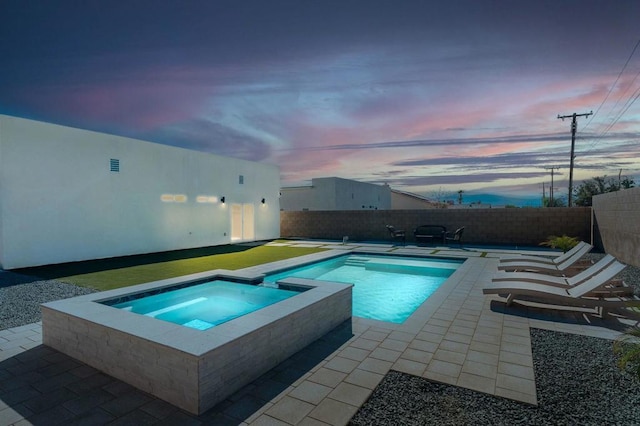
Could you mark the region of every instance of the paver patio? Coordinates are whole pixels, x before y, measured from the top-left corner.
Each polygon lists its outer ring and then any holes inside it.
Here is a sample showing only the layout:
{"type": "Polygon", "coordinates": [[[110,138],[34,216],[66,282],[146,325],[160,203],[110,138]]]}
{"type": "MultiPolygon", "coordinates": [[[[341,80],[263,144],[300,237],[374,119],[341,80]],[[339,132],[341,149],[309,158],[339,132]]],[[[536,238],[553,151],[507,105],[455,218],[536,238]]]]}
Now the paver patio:
{"type": "MultiPolygon", "coordinates": [[[[518,306],[506,308],[497,298],[482,295],[481,287],[496,273],[497,253],[482,257],[479,252],[442,248],[437,255],[468,257],[468,261],[403,324],[395,324],[356,317],[272,370],[202,416],[196,417],[43,345],[41,324],[37,323],[0,331],[0,425],[55,424],[241,424],[262,425],[319,424],[346,425],[390,369],[531,404],[537,403],[529,327],[614,339],[625,324],[615,319],[604,320],[573,312],[542,310],[518,306]]],[[[431,248],[326,243],[315,241],[294,241],[286,244],[344,249],[358,248],[377,252],[388,251],[405,254],[435,250],[431,248]]]]}

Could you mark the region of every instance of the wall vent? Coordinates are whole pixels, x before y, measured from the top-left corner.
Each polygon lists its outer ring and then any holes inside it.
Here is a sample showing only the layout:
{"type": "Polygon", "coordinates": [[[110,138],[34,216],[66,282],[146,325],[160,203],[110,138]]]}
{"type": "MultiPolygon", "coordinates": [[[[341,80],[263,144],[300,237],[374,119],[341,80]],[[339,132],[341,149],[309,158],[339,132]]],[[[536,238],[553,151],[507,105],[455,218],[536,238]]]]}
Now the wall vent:
{"type": "Polygon", "coordinates": [[[243,175],[239,175],[239,184],[242,184],[240,185],[244,184],[244,177],[243,175]]]}
{"type": "Polygon", "coordinates": [[[110,159],[110,171],[113,172],[119,172],[120,170],[120,160],[118,159],[110,159]]]}

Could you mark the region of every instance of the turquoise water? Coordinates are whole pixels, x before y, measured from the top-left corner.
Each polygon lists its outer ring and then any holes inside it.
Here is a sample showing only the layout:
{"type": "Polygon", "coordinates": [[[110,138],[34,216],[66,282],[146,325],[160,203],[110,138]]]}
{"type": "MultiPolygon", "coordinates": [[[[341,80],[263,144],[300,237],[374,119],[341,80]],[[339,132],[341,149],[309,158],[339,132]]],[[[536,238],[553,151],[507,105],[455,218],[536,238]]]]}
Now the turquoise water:
{"type": "Polygon", "coordinates": [[[348,255],[269,275],[263,281],[273,283],[287,277],[296,277],[354,284],[353,291],[353,315],[361,317],[396,323],[402,323],[462,264],[463,260],[433,259],[393,256],[359,255],[348,255]]]}
{"type": "Polygon", "coordinates": [[[293,296],[300,292],[220,280],[208,282],[148,296],[111,305],[111,306],[147,316],[197,329],[204,330],[257,310],[293,296]]]}

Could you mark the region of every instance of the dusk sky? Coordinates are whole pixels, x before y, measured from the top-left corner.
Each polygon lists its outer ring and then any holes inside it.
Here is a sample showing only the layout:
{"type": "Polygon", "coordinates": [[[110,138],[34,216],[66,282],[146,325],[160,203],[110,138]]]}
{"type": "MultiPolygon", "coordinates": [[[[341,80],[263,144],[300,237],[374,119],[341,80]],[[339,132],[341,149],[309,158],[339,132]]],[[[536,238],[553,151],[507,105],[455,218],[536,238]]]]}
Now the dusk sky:
{"type": "Polygon", "coordinates": [[[628,176],[640,180],[640,0],[466,1],[351,0],[115,1],[40,1],[0,0],[0,113],[279,165],[283,187],[309,183],[312,178],[335,176],[375,183],[388,183],[393,188],[429,196],[458,191],[541,196],[543,181],[549,187],[551,166],[560,166],[555,175],[556,192],[566,196],[571,145],[570,120],[561,121],[556,116],[594,112],[594,116],[579,118],[573,185],[594,176],[628,176]]]}

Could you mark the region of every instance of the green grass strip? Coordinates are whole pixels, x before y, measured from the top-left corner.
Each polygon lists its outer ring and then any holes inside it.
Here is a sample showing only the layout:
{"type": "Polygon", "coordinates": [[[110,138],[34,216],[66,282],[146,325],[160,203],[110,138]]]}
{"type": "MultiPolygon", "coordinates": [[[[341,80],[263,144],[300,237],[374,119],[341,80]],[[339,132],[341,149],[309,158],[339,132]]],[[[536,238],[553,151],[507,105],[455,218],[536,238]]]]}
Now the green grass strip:
{"type": "Polygon", "coordinates": [[[220,253],[182,258],[186,255],[176,255],[175,253],[138,256],[130,258],[100,260],[92,263],[83,263],[37,268],[27,272],[47,278],[61,281],[102,291],[148,282],[217,269],[225,269],[234,270],[243,268],[323,251],[325,249],[287,246],[272,246],[244,247],[239,246],[225,246],[219,249],[220,253]],[[162,259],[164,255],[169,260],[162,259]]]}

